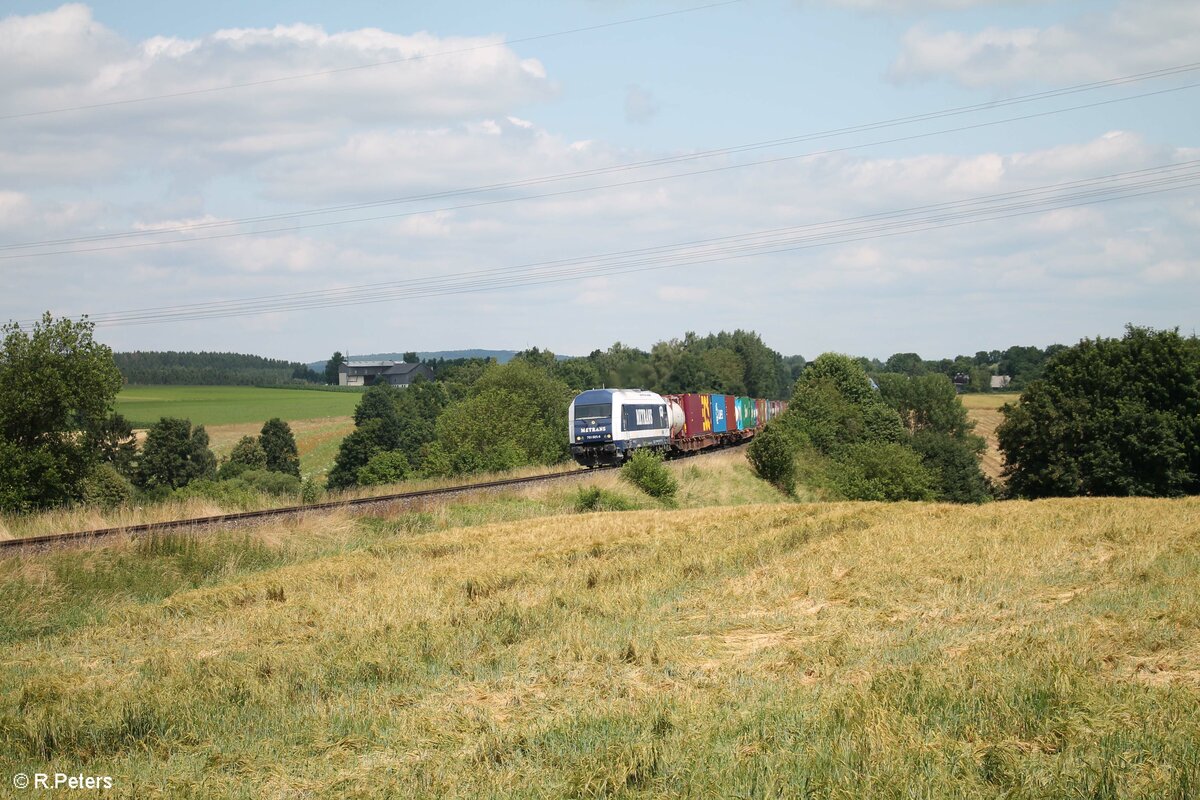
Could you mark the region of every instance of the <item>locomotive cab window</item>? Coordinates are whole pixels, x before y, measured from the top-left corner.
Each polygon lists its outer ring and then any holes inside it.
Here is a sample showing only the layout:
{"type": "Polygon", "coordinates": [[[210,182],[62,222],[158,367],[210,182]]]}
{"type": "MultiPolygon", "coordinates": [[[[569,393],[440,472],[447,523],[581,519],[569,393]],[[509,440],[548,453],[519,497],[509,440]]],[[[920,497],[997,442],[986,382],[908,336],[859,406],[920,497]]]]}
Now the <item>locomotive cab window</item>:
{"type": "Polygon", "coordinates": [[[601,404],[580,404],[575,406],[575,419],[579,420],[588,419],[608,419],[611,415],[611,405],[603,403],[601,404]]]}

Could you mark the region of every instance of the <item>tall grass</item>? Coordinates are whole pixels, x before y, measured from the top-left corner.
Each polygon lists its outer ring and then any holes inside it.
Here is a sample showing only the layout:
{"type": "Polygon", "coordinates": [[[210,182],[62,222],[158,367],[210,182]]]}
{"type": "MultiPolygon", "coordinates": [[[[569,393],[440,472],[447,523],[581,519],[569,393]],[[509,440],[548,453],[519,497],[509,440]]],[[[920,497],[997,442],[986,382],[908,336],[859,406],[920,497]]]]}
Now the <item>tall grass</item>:
{"type": "MultiPolygon", "coordinates": [[[[0,587],[33,587],[20,602],[28,618],[56,615],[49,598],[94,580],[90,604],[106,606],[103,616],[8,641],[0,674],[0,770],[112,774],[120,791],[136,796],[493,797],[1191,797],[1200,785],[1200,501],[1091,499],[969,507],[923,504],[793,504],[558,515],[460,528],[440,528],[438,508],[365,522],[309,520],[224,543],[167,538],[114,549],[4,561],[0,587]],[[169,574],[174,585],[140,593],[106,577],[118,555],[126,566],[169,574]]],[[[489,503],[573,504],[576,490],[489,503]]]]}

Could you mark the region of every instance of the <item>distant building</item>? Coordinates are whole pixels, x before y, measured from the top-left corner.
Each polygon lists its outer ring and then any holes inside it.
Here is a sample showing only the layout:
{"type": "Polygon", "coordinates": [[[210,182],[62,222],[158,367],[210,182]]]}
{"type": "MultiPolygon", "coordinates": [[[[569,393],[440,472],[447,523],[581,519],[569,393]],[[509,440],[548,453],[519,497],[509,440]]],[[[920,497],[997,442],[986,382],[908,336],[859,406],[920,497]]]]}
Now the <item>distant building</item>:
{"type": "Polygon", "coordinates": [[[957,394],[965,393],[968,389],[970,385],[970,374],[960,372],[955,374],[952,380],[957,394]]]}
{"type": "Polygon", "coordinates": [[[998,375],[996,376],[992,376],[990,380],[990,388],[994,390],[997,389],[1003,389],[1008,387],[1012,380],[1011,376],[1005,375],[998,375]]]}
{"type": "Polygon", "coordinates": [[[433,380],[433,370],[426,365],[418,363],[413,364],[393,361],[348,361],[339,365],[339,386],[370,386],[379,381],[385,381],[396,387],[405,387],[412,383],[418,375],[428,380],[433,380]]]}

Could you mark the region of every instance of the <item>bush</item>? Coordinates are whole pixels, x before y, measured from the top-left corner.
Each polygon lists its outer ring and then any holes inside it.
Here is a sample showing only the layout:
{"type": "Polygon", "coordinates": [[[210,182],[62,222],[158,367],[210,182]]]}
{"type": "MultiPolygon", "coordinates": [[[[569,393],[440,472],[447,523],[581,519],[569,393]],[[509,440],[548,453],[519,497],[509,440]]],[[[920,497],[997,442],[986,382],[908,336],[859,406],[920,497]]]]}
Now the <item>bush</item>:
{"type": "Polygon", "coordinates": [[[595,486],[580,488],[574,506],[576,512],[580,513],[610,511],[624,511],[631,510],[635,507],[630,501],[618,494],[595,486]]]}
{"type": "Polygon", "coordinates": [[[304,480],[301,489],[301,499],[304,504],[313,504],[321,501],[322,492],[321,488],[313,479],[309,478],[304,480]]]}
{"type": "Polygon", "coordinates": [[[300,494],[301,488],[300,479],[293,475],[263,469],[246,471],[238,479],[254,490],[273,496],[296,496],[300,494]]]}
{"type": "Polygon", "coordinates": [[[749,448],[748,457],[758,476],[790,495],[795,493],[796,481],[795,444],[779,424],[768,424],[753,440],[749,448]]]}
{"type": "Polygon", "coordinates": [[[664,464],[662,456],[648,449],[637,449],[621,469],[621,478],[637,487],[652,497],[659,499],[672,500],[678,491],[678,482],[664,464]]]}
{"type": "Polygon", "coordinates": [[[180,500],[201,499],[211,501],[226,509],[249,509],[257,507],[261,503],[262,495],[240,478],[229,480],[219,481],[208,479],[195,480],[183,487],[176,489],[170,496],[180,500]]]}
{"type": "Polygon", "coordinates": [[[218,480],[226,480],[235,478],[250,470],[261,470],[266,468],[266,455],[257,438],[250,436],[243,436],[232,450],[229,457],[220,466],[217,473],[218,480]]]}
{"type": "Polygon", "coordinates": [[[86,504],[103,508],[111,508],[128,503],[133,495],[133,487],[114,465],[109,463],[101,463],[93,470],[84,481],[83,490],[83,499],[86,504]]]}
{"type": "Polygon", "coordinates": [[[412,471],[408,460],[402,452],[393,450],[376,453],[365,465],[358,469],[356,479],[359,486],[370,486],[392,484],[401,482],[411,475],[412,471]]]}
{"type": "Polygon", "coordinates": [[[981,437],[969,435],[961,438],[927,430],[919,432],[913,439],[913,448],[921,457],[923,463],[934,478],[937,499],[946,501],[964,503],[980,503],[992,498],[992,485],[979,469],[978,455],[984,447],[984,441],[981,437]]]}
{"type": "Polygon", "coordinates": [[[865,444],[848,447],[839,459],[830,467],[831,479],[836,490],[850,500],[898,501],[903,500],[929,500],[934,498],[932,477],[915,451],[902,445],[889,443],[865,444]]]}

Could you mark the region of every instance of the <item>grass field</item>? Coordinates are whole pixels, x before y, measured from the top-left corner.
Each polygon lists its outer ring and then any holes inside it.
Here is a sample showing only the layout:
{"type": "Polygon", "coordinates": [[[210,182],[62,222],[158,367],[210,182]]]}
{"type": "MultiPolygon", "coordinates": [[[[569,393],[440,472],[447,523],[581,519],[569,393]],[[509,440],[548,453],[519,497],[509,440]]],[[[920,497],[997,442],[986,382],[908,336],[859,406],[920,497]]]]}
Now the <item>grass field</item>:
{"type": "Polygon", "coordinates": [[[981,393],[960,395],[960,399],[967,410],[968,416],[975,424],[974,433],[985,438],[987,446],[981,458],[980,468],[987,476],[996,481],[1002,481],[1002,473],[1004,462],[1003,455],[999,448],[995,430],[1004,417],[998,409],[1006,403],[1015,403],[1020,395],[1016,393],[981,393]]]}
{"type": "MultiPolygon", "coordinates": [[[[970,797],[1191,798],[1200,790],[1200,499],[1166,501],[1086,499],[962,507],[934,504],[761,504],[708,508],[593,514],[561,513],[569,491],[543,488],[531,494],[359,520],[336,515],[201,539],[167,537],[94,550],[28,556],[0,561],[0,774],[37,771],[113,775],[117,795],[183,797],[970,797]]],[[[702,461],[679,467],[700,497],[699,482],[743,479],[734,458],[709,468],[702,461]]]]}
{"type": "Polygon", "coordinates": [[[351,416],[361,397],[360,393],[315,391],[279,388],[205,386],[127,386],[118,395],[115,409],[138,427],[148,427],[162,417],[181,417],[206,426],[255,423],[259,426],[273,416],[289,421],[351,416]]]}

